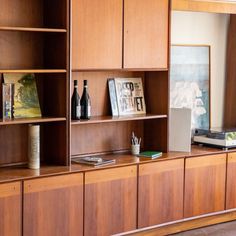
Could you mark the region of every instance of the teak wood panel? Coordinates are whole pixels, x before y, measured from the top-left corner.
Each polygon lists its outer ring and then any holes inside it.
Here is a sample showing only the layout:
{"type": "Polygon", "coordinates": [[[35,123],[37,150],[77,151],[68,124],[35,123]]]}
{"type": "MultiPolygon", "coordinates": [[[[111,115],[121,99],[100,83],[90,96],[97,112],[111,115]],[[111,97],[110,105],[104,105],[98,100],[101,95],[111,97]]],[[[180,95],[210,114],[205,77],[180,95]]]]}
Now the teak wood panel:
{"type": "Polygon", "coordinates": [[[183,201],[184,179],[184,159],[179,159],[177,160],[166,161],[155,163],[143,164],[139,165],[139,172],[138,203],[138,228],[141,228],[172,221],[178,220],[183,218],[183,201]]]}
{"type": "Polygon", "coordinates": [[[24,181],[24,228],[23,236],[50,236],[65,235],[76,236],[83,235],[83,174],[73,174],[67,175],[24,181]]]}
{"type": "Polygon", "coordinates": [[[172,0],[172,10],[185,11],[198,11],[203,12],[222,13],[235,14],[236,12],[236,7],[235,3],[225,0],[220,1],[218,0],[213,1],[211,0],[172,0]]]}
{"type": "Polygon", "coordinates": [[[226,209],[229,209],[236,208],[236,187],[235,183],[236,171],[236,153],[229,153],[228,155],[227,172],[227,179],[226,196],[226,209]]]}
{"type": "Polygon", "coordinates": [[[95,235],[104,236],[127,231],[132,230],[136,228],[137,200],[137,166],[132,166],[130,167],[124,167],[112,169],[94,171],[85,173],[85,198],[84,233],[85,236],[95,235]]]}
{"type": "Polygon", "coordinates": [[[168,67],[168,44],[169,38],[168,34],[169,10],[169,0],[147,0],[124,0],[124,68],[155,68],[164,69],[168,67]]]}
{"type": "Polygon", "coordinates": [[[130,137],[133,131],[134,131],[137,136],[142,138],[142,140],[144,139],[143,134],[143,121],[126,121],[122,122],[115,122],[107,123],[82,125],[72,126],[71,131],[71,155],[79,155],[99,153],[110,152],[115,151],[130,150],[130,137]]]}
{"type": "MultiPolygon", "coordinates": [[[[80,97],[82,96],[83,88],[83,80],[88,80],[88,89],[91,100],[92,106],[91,110],[92,116],[110,116],[111,114],[110,101],[108,89],[108,78],[121,78],[140,77],[144,79],[144,72],[127,72],[111,71],[108,71],[104,72],[73,72],[72,75],[72,79],[74,80],[78,80],[78,89],[80,97]]],[[[73,92],[73,84],[72,82],[71,91],[71,95],[73,92]]]]}
{"type": "Polygon", "coordinates": [[[0,184],[0,235],[5,236],[5,235],[10,236],[20,236],[21,234],[21,228],[22,222],[21,215],[22,217],[21,208],[21,183],[19,182],[13,182],[15,183],[0,184]]]}
{"type": "Polygon", "coordinates": [[[234,79],[236,75],[235,59],[236,47],[236,15],[231,15],[230,17],[230,21],[228,30],[227,49],[226,73],[226,83],[225,94],[227,94],[227,96],[225,96],[225,100],[224,119],[224,127],[230,127],[228,128],[235,127],[236,125],[236,106],[233,97],[235,96],[236,86],[236,80],[234,79]]]}
{"type": "Polygon", "coordinates": [[[107,69],[112,68],[122,68],[122,24],[123,4],[123,0],[72,0],[72,69],[98,69],[103,68],[107,69]]]}
{"type": "Polygon", "coordinates": [[[225,192],[226,170],[226,154],[218,154],[220,155],[202,156],[203,157],[187,158],[186,160],[185,171],[185,189],[184,216],[185,218],[200,215],[224,210],[225,206],[225,192]]]}

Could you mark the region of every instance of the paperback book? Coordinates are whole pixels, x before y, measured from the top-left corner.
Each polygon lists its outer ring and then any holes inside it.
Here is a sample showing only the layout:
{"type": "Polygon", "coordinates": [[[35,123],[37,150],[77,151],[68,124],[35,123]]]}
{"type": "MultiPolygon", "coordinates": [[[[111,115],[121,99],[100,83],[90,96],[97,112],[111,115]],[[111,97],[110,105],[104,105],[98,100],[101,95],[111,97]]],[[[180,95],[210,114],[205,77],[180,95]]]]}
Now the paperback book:
{"type": "Polygon", "coordinates": [[[142,79],[143,78],[114,78],[108,80],[108,83],[110,98],[112,113],[113,117],[114,116],[137,115],[146,114],[146,108],[143,88],[142,79]]]}

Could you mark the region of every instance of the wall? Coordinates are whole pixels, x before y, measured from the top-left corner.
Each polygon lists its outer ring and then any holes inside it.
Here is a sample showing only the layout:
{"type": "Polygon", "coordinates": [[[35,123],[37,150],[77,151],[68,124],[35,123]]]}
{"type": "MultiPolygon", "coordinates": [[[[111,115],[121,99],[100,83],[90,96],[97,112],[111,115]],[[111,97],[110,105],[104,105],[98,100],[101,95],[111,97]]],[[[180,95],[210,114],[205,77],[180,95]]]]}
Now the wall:
{"type": "Polygon", "coordinates": [[[225,14],[202,13],[196,12],[185,12],[176,11],[172,12],[171,33],[171,44],[202,44],[211,46],[211,127],[221,127],[223,122],[224,102],[225,76],[226,51],[227,37],[227,32],[229,20],[229,16],[225,14]]]}

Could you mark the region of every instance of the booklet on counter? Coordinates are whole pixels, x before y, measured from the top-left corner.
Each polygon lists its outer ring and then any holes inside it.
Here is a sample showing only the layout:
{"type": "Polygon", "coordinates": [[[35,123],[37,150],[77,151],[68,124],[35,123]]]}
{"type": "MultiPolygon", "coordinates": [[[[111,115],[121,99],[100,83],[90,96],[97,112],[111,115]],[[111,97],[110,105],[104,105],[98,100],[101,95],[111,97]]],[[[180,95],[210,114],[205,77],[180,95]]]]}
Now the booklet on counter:
{"type": "Polygon", "coordinates": [[[74,163],[81,164],[89,165],[94,166],[100,166],[104,165],[113,164],[115,163],[115,159],[106,159],[99,157],[82,157],[84,158],[79,158],[75,160],[73,160],[74,163]]]}

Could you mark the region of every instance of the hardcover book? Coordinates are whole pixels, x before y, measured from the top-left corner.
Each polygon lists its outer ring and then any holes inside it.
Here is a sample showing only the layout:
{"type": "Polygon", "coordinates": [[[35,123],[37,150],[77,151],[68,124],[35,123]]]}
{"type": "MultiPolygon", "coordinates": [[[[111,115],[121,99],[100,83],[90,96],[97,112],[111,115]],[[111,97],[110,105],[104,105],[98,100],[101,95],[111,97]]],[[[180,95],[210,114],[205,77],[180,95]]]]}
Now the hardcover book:
{"type": "Polygon", "coordinates": [[[109,79],[108,82],[110,98],[111,102],[112,114],[114,116],[120,115],[119,116],[131,115],[146,114],[146,107],[145,103],[143,87],[142,82],[142,78],[116,78],[112,79],[109,79]]]}
{"type": "Polygon", "coordinates": [[[15,88],[14,95],[14,118],[26,118],[41,117],[41,113],[38,96],[36,84],[35,75],[33,74],[25,74],[5,73],[7,74],[3,74],[4,82],[7,83],[13,83],[15,88]]]}
{"type": "Polygon", "coordinates": [[[162,152],[150,151],[143,151],[145,152],[141,152],[138,156],[138,157],[142,157],[147,158],[154,159],[162,156],[162,152]]]}

